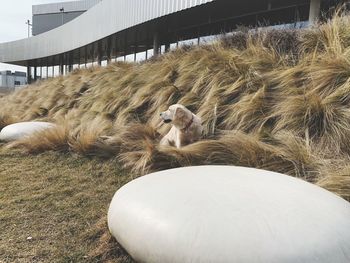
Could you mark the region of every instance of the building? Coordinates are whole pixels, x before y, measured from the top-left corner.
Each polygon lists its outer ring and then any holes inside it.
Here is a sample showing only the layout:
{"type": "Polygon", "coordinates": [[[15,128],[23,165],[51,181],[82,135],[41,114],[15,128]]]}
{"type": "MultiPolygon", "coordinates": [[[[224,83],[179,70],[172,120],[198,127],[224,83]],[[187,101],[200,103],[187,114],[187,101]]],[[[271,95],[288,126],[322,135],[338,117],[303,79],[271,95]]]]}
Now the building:
{"type": "MultiPolygon", "coordinates": [[[[143,53],[146,59],[151,56],[156,55],[161,51],[167,51],[173,45],[178,45],[179,41],[193,39],[200,41],[201,37],[214,35],[235,30],[239,26],[275,25],[307,21],[313,23],[322,11],[327,11],[344,0],[218,0],[102,0],[82,14],[69,22],[51,30],[26,39],[0,44],[0,62],[18,65],[27,67],[28,82],[48,74],[50,69],[52,76],[56,68],[62,74],[69,73],[75,67],[89,63],[95,63],[101,65],[103,61],[109,62],[121,58],[131,56],[136,60],[137,54],[143,53]]],[[[55,4],[57,9],[60,5],[55,4]]]]}
{"type": "Polygon", "coordinates": [[[95,5],[103,0],[84,0],[82,1],[74,1],[50,4],[32,5],[32,32],[33,36],[49,31],[62,25],[67,23],[76,18],[82,14],[95,5]]]}
{"type": "Polygon", "coordinates": [[[27,77],[25,72],[21,72],[15,71],[16,72],[6,71],[0,71],[0,90],[5,90],[14,89],[15,87],[22,86],[27,84],[27,77]]]}

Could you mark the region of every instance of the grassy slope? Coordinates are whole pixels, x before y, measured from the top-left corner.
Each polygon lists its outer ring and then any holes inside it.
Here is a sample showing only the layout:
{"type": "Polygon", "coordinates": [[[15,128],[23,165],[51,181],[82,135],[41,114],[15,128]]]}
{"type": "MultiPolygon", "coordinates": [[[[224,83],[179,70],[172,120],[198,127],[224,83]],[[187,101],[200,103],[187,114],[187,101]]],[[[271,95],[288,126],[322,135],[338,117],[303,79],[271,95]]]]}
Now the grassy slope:
{"type": "Polygon", "coordinates": [[[36,120],[52,121],[58,124],[58,128],[32,136],[9,146],[20,149],[1,152],[0,163],[1,199],[1,229],[5,228],[5,237],[0,240],[0,255],[29,261],[33,256],[43,260],[78,261],[86,254],[91,261],[106,258],[118,261],[121,252],[110,240],[105,224],[106,208],[114,191],[130,179],[152,171],[187,165],[220,164],[250,166],[284,173],[320,185],[350,201],[350,18],[346,16],[337,18],[317,28],[295,31],[262,31],[256,34],[238,34],[212,45],[177,50],[142,64],[113,64],[108,67],[74,71],[71,75],[43,81],[0,99],[0,128],[17,121],[36,120]],[[203,118],[204,136],[202,141],[180,149],[159,147],[159,137],[167,131],[168,126],[157,127],[159,123],[159,112],[178,102],[185,105],[203,118]],[[78,230],[87,225],[91,226],[91,234],[78,230]],[[34,235],[32,243],[25,240],[27,235],[34,235]],[[61,207],[57,201],[61,198],[66,200],[61,207]],[[31,218],[20,211],[31,211],[31,218]],[[77,189],[81,184],[86,184],[81,190],[77,189]],[[94,156],[90,160],[83,156],[94,156]],[[80,157],[70,153],[78,153],[80,157]]]}
{"type": "Polygon", "coordinates": [[[130,261],[112,240],[108,233],[106,222],[106,216],[109,202],[117,189],[128,181],[130,177],[119,170],[118,166],[112,161],[104,161],[86,158],[69,154],[61,154],[50,152],[38,155],[24,155],[18,152],[9,152],[2,150],[0,154],[0,230],[0,262],[97,262],[111,260],[111,262],[126,262],[130,261]],[[26,238],[32,236],[32,241],[26,238]]]}

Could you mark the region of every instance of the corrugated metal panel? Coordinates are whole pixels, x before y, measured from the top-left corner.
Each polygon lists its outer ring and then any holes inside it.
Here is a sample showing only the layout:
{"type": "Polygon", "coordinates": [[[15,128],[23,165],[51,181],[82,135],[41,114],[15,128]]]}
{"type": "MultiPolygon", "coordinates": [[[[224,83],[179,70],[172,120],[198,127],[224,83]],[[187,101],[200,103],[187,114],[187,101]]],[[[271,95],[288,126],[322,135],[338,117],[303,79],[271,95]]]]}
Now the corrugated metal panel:
{"type": "Polygon", "coordinates": [[[86,11],[103,0],[83,0],[81,1],[77,1],[65,2],[49,4],[33,5],[32,8],[32,14],[35,15],[54,13],[59,13],[61,8],[65,8],[64,9],[65,12],[86,11]]]}
{"type": "Polygon", "coordinates": [[[15,62],[26,61],[61,54],[81,47],[118,32],[156,18],[200,5],[215,1],[217,0],[103,0],[101,2],[70,22],[52,30],[27,39],[0,44],[0,62],[15,62]]]}

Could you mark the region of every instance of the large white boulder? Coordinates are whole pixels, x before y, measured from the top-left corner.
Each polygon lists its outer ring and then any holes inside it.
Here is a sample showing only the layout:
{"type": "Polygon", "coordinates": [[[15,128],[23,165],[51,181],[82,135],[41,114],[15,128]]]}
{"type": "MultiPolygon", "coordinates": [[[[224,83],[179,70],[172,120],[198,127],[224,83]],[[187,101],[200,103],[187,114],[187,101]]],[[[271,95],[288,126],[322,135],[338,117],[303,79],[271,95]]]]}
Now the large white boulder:
{"type": "Polygon", "coordinates": [[[201,166],[168,170],[151,174],[132,181],[117,191],[110,205],[108,216],[109,231],[136,261],[145,262],[175,263],[196,262],[273,263],[350,263],[350,204],[336,195],[309,183],[282,174],[250,168],[223,166],[201,166]]]}
{"type": "Polygon", "coordinates": [[[0,141],[12,141],[24,138],[24,137],[29,136],[36,132],[55,127],[55,124],[46,122],[19,122],[21,123],[17,123],[9,125],[3,128],[0,133],[0,141]]]}

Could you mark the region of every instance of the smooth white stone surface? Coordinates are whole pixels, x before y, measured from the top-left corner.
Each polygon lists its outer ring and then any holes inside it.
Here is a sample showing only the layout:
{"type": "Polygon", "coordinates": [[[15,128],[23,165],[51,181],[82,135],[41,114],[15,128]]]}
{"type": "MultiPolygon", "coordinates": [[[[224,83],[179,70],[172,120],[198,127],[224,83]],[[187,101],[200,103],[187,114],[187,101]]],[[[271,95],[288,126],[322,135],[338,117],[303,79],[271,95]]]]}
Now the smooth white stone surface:
{"type": "Polygon", "coordinates": [[[277,173],[250,168],[223,166],[200,166],[168,170],[151,174],[132,181],[117,191],[110,205],[108,216],[108,223],[111,233],[133,258],[139,262],[157,262],[161,263],[172,262],[219,262],[254,263],[350,263],[350,203],[321,188],[301,180],[277,173]]]}
{"type": "Polygon", "coordinates": [[[24,137],[29,136],[36,132],[55,127],[55,124],[46,122],[19,122],[21,123],[17,123],[9,125],[3,128],[0,133],[0,141],[12,141],[24,138],[24,137]]]}

